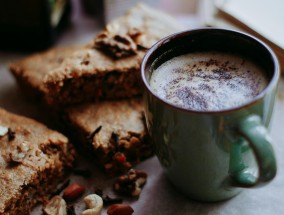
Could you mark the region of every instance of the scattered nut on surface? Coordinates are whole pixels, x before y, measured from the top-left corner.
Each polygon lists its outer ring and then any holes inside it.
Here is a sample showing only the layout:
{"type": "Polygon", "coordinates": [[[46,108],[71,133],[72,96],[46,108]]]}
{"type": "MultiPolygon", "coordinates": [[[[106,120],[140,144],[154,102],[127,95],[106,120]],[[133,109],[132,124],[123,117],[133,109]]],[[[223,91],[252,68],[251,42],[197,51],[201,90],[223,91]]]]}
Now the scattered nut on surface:
{"type": "Polygon", "coordinates": [[[58,196],[54,196],[44,207],[43,209],[43,213],[46,215],[67,215],[67,206],[65,201],[62,197],[58,196]]]}
{"type": "Polygon", "coordinates": [[[8,132],[8,128],[0,125],[0,137],[5,136],[8,132]]]}
{"type": "Polygon", "coordinates": [[[85,191],[85,187],[82,186],[77,183],[74,183],[72,184],[65,189],[63,193],[63,198],[68,201],[72,201],[76,199],[82,195],[85,191]]]}
{"type": "Polygon", "coordinates": [[[99,195],[95,194],[90,194],[84,198],[84,201],[88,209],[82,212],[82,215],[100,215],[103,207],[103,201],[101,197],[99,195]]]}
{"type": "Polygon", "coordinates": [[[142,190],[142,188],[145,184],[146,183],[147,175],[145,172],[137,170],[131,169],[130,169],[126,175],[123,175],[118,178],[114,184],[113,189],[120,194],[126,195],[129,196],[139,197],[140,194],[142,190]]]}
{"type": "Polygon", "coordinates": [[[126,204],[114,204],[108,208],[107,213],[109,215],[131,215],[134,211],[130,205],[126,204]]]}

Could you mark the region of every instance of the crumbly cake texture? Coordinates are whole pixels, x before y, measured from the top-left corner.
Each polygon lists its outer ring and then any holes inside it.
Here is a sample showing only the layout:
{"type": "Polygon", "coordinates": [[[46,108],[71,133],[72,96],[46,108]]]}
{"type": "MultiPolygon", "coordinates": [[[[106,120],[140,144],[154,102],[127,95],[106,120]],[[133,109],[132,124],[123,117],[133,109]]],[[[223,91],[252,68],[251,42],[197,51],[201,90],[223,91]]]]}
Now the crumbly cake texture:
{"type": "Polygon", "coordinates": [[[152,147],[148,139],[148,135],[145,124],[143,112],[143,106],[140,100],[134,99],[129,100],[113,101],[108,101],[97,103],[90,103],[71,107],[65,110],[65,120],[68,122],[64,124],[70,125],[70,131],[74,136],[79,144],[79,148],[84,148],[89,154],[99,165],[106,172],[111,175],[113,175],[124,172],[131,168],[133,165],[150,156],[153,154],[152,147]]]}
{"type": "Polygon", "coordinates": [[[66,176],[73,163],[75,155],[72,145],[68,143],[68,139],[60,133],[49,129],[45,126],[31,119],[16,115],[0,109],[0,130],[2,131],[0,135],[0,214],[29,214],[33,206],[40,202],[44,201],[55,189],[57,184],[66,176]]]}
{"type": "Polygon", "coordinates": [[[52,50],[46,53],[29,57],[10,66],[12,72],[20,82],[25,82],[21,85],[31,85],[35,90],[43,92],[45,102],[50,105],[57,106],[72,104],[101,99],[113,99],[128,98],[141,95],[143,87],[141,83],[139,71],[141,62],[146,50],[159,40],[168,35],[183,29],[173,18],[155,9],[150,8],[142,4],[139,4],[131,9],[123,16],[113,21],[92,41],[86,46],[79,48],[75,51],[70,51],[66,50],[67,57],[60,58],[62,61],[58,59],[63,50],[52,50]],[[46,56],[51,56],[50,60],[45,60],[46,56]],[[46,65],[51,62],[52,68],[46,65]],[[36,65],[45,65],[40,68],[36,65]]]}

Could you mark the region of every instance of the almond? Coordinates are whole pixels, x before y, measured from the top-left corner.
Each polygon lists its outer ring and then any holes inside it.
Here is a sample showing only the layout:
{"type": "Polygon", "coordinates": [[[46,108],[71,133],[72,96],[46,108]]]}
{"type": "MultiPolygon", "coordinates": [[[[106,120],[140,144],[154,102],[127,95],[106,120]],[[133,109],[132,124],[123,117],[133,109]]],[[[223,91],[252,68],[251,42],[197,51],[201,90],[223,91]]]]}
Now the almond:
{"type": "Polygon", "coordinates": [[[126,204],[114,204],[108,208],[107,213],[109,215],[131,215],[134,211],[131,207],[130,205],[126,204]]]}
{"type": "Polygon", "coordinates": [[[63,194],[63,198],[68,201],[72,201],[76,199],[82,195],[85,191],[85,187],[82,186],[77,183],[73,183],[65,189],[63,194]]]}

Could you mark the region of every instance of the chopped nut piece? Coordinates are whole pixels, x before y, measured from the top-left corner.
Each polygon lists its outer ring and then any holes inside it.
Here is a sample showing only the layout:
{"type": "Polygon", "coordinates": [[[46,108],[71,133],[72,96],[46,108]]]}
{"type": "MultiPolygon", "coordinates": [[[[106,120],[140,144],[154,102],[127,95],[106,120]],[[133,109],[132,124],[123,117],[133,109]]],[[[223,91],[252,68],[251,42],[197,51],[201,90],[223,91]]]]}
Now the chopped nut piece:
{"type": "Polygon", "coordinates": [[[29,149],[28,143],[24,141],[22,144],[18,145],[11,145],[9,150],[7,150],[6,154],[4,156],[5,161],[8,163],[21,163],[24,159],[28,153],[29,149]]]}
{"type": "Polygon", "coordinates": [[[142,190],[142,188],[145,184],[146,183],[147,175],[145,172],[137,170],[132,169],[130,170],[129,170],[127,174],[119,177],[115,183],[114,186],[114,190],[120,194],[126,195],[129,196],[133,196],[138,197],[140,194],[142,190]]]}
{"type": "Polygon", "coordinates": [[[132,167],[132,164],[128,161],[126,156],[125,154],[120,152],[116,152],[112,157],[112,161],[111,159],[110,163],[106,163],[104,166],[105,171],[107,172],[111,175],[113,173],[122,172],[124,173],[132,167]]]}
{"type": "Polygon", "coordinates": [[[108,208],[107,213],[109,215],[131,215],[134,211],[131,207],[130,205],[124,204],[114,204],[108,208]]]}
{"type": "Polygon", "coordinates": [[[5,136],[8,132],[8,128],[3,126],[0,126],[0,137],[5,136]]]}
{"type": "Polygon", "coordinates": [[[74,183],[72,184],[65,189],[63,194],[63,198],[68,201],[72,201],[76,199],[82,195],[85,191],[85,187],[82,186],[76,183],[74,183]]]}
{"type": "Polygon", "coordinates": [[[108,32],[101,32],[103,33],[99,34],[95,40],[95,47],[100,49],[111,55],[111,57],[119,58],[135,54],[137,51],[137,46],[129,34],[122,35],[116,34],[117,35],[112,35],[108,32]]]}
{"type": "Polygon", "coordinates": [[[120,58],[136,54],[138,50],[143,49],[148,49],[143,46],[143,40],[146,40],[143,38],[143,34],[139,29],[135,28],[131,28],[128,32],[114,32],[110,29],[107,29],[99,34],[96,38],[94,42],[94,47],[99,49],[105,52],[111,56],[112,57],[116,58],[120,58]]]}
{"type": "Polygon", "coordinates": [[[116,153],[115,157],[113,158],[116,160],[121,163],[125,162],[126,160],[126,158],[124,154],[122,153],[116,153]]]}
{"type": "Polygon", "coordinates": [[[27,154],[29,149],[28,144],[24,141],[22,144],[17,146],[16,149],[17,150],[12,151],[10,155],[11,160],[15,162],[22,162],[24,158],[25,158],[27,154]]]}
{"type": "Polygon", "coordinates": [[[43,213],[46,215],[67,215],[67,206],[65,201],[62,197],[58,196],[54,196],[44,207],[43,209],[43,213]]]}

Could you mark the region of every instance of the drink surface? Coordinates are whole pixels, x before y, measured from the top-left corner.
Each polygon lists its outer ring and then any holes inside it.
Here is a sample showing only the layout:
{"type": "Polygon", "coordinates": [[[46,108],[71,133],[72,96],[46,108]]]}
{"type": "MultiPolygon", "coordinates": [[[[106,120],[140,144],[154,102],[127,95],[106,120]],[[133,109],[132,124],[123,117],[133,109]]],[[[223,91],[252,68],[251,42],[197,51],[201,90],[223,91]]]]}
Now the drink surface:
{"type": "Polygon", "coordinates": [[[267,86],[268,81],[263,70],[251,61],[240,56],[226,53],[216,52],[203,52],[201,53],[191,53],[179,56],[163,63],[158,68],[154,70],[150,79],[150,85],[156,95],[170,103],[180,107],[192,110],[205,111],[215,111],[233,108],[241,105],[250,101],[262,91],[267,86]]]}

